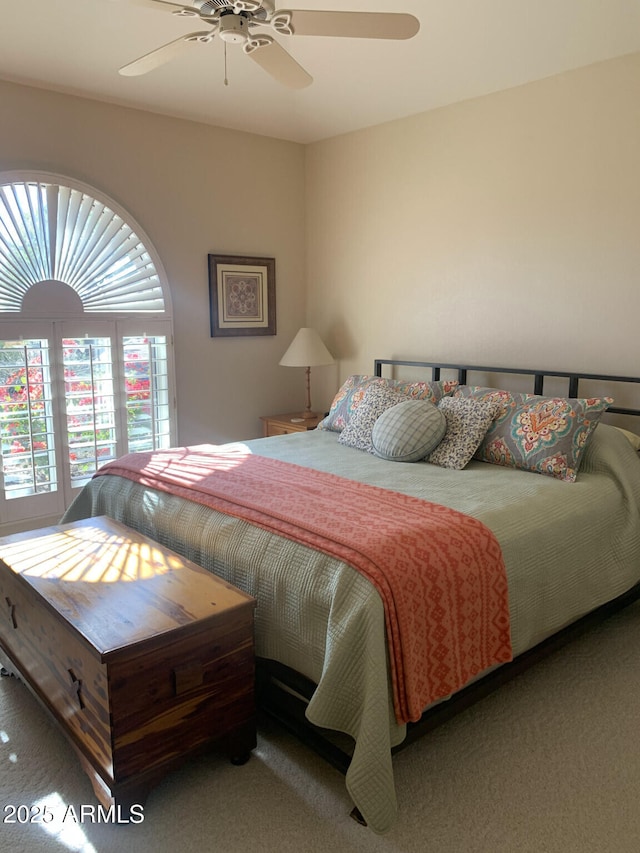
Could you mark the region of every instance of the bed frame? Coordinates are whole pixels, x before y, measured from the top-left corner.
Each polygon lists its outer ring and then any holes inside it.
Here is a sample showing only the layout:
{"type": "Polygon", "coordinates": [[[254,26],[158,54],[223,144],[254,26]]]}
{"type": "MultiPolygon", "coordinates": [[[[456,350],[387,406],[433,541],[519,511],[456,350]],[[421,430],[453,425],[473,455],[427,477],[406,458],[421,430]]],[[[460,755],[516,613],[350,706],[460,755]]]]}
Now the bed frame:
{"type": "MultiPolygon", "coordinates": [[[[544,394],[545,379],[564,379],[567,383],[567,397],[574,398],[579,397],[579,386],[581,381],[596,383],[604,383],[610,387],[614,383],[640,383],[640,377],[635,377],[582,373],[571,371],[545,371],[529,369],[475,366],[415,361],[376,359],[374,363],[374,374],[381,378],[384,366],[392,368],[403,366],[430,370],[432,382],[440,379],[442,370],[456,372],[459,384],[486,384],[486,381],[471,382],[469,373],[497,375],[513,375],[521,377],[532,377],[533,387],[530,392],[539,395],[544,394]]],[[[640,408],[628,408],[611,406],[606,411],[611,414],[640,416],[640,408]]],[[[606,388],[599,393],[606,394],[606,388]]]]}
{"type": "MultiPolygon", "coordinates": [[[[419,721],[407,724],[407,737],[392,752],[397,752],[488,695],[502,685],[597,624],[640,598],[640,583],[626,593],[598,608],[508,663],[500,666],[461,690],[448,700],[427,710],[419,721]]],[[[316,687],[312,681],[278,662],[261,659],[258,663],[257,695],[260,708],[283,725],[334,767],[345,775],[351,760],[350,738],[343,735],[333,735],[309,723],[305,716],[305,709],[316,687]]],[[[640,377],[619,376],[561,371],[548,371],[514,368],[490,367],[390,359],[375,359],[374,374],[382,378],[384,368],[394,373],[396,368],[409,367],[427,371],[432,381],[440,380],[442,371],[455,374],[460,384],[476,384],[496,387],[495,376],[514,375],[533,382],[531,392],[540,395],[544,393],[545,380],[567,380],[567,391],[563,396],[578,398],[580,383],[605,384],[595,395],[590,389],[588,396],[610,393],[613,383],[640,383],[640,377]],[[481,374],[478,379],[470,379],[470,374],[481,374]]],[[[606,413],[640,417],[640,408],[611,406],[606,413]]],[[[364,823],[355,808],[352,816],[364,823]]]]}

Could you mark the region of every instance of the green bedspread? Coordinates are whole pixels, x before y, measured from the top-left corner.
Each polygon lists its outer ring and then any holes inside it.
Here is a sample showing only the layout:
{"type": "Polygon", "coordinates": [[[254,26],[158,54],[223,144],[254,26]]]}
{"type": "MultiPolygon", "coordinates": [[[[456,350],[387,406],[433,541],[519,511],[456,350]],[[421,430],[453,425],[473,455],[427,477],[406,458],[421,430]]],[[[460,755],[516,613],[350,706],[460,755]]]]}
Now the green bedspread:
{"type": "MultiPolygon", "coordinates": [[[[398,816],[390,748],[403,740],[406,730],[395,722],[389,686],[382,602],[373,587],[359,573],[339,561],[234,518],[114,476],[94,478],[78,496],[62,520],[67,522],[104,513],[156,539],[256,597],[256,654],[279,661],[310,677],[318,685],[306,715],[316,725],[350,734],[355,739],[355,750],[346,778],[347,790],[374,832],[387,832],[398,816]]],[[[508,576],[513,651],[516,656],[594,608],[631,588],[640,578],[640,460],[625,437],[613,427],[599,425],[588,448],[576,483],[567,483],[544,476],[473,461],[464,471],[452,471],[424,463],[405,464],[385,461],[339,444],[335,433],[316,431],[254,440],[245,443],[254,453],[286,460],[414,495],[475,516],[493,530],[502,548],[508,576]]],[[[334,500],[339,508],[341,497],[338,489],[334,500]]]]}

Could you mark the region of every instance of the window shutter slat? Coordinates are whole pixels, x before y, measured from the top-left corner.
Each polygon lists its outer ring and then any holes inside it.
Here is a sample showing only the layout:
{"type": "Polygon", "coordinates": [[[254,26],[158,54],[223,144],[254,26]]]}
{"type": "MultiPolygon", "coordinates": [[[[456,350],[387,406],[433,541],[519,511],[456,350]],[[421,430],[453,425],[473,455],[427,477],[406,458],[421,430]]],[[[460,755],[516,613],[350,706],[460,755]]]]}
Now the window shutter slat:
{"type": "Polygon", "coordinates": [[[86,312],[161,312],[165,310],[164,298],[157,271],[146,248],[128,224],[105,204],[74,188],[39,182],[20,182],[0,186],[0,312],[20,312],[24,294],[36,283],[49,280],[63,281],[78,293],[86,312]]]}

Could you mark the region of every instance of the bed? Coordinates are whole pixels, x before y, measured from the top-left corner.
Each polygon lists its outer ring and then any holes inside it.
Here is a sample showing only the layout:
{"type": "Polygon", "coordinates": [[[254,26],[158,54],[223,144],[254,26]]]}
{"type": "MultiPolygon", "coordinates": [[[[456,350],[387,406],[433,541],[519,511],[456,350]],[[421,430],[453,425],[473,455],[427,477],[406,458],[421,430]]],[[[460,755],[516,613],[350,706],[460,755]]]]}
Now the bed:
{"type": "MultiPolygon", "coordinates": [[[[504,655],[429,704],[419,718],[399,719],[389,616],[379,589],[338,552],[328,552],[231,512],[212,507],[144,478],[131,478],[117,467],[87,484],[64,515],[63,522],[106,514],[165,544],[256,597],[256,650],[260,664],[259,701],[345,773],[346,785],[357,813],[376,834],[388,831],[398,817],[398,804],[393,775],[393,753],[452,713],[485,694],[592,616],[635,599],[640,593],[640,455],[632,433],[604,420],[616,418],[627,428],[640,409],[618,404],[632,398],[640,378],[456,365],[380,359],[369,377],[350,377],[337,394],[323,429],[226,445],[223,452],[285,463],[319,477],[316,495],[339,510],[353,483],[452,511],[486,529],[498,544],[506,578],[511,663],[504,655]],[[448,415],[441,443],[455,432],[455,413],[480,410],[492,416],[469,461],[457,468],[419,459],[412,463],[366,445],[387,410],[413,399],[413,388],[438,389],[439,399],[419,397],[448,415]],[[505,399],[529,412],[532,394],[541,399],[562,400],[574,418],[577,402],[588,401],[587,410],[594,413],[585,434],[573,433],[574,467],[558,468],[561,453],[547,455],[542,469],[539,454],[530,470],[515,467],[508,441],[487,439],[505,413],[505,399]],[[390,393],[380,410],[366,404],[372,385],[378,396],[390,393]],[[346,427],[356,422],[355,443],[343,442],[346,427]],[[441,404],[444,398],[468,402],[441,404]]],[[[367,525],[370,531],[384,525],[372,515],[367,525]]]]}

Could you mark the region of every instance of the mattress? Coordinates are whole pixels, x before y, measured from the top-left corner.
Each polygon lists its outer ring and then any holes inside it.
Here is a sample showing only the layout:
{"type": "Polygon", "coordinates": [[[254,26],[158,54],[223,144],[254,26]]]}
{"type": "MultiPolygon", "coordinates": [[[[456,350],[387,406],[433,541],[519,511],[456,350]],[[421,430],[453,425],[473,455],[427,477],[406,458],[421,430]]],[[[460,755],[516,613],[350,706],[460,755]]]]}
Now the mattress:
{"type": "MultiPolygon", "coordinates": [[[[373,831],[386,832],[395,822],[398,810],[391,755],[392,747],[402,742],[407,731],[394,718],[381,597],[362,575],[338,560],[230,516],[112,475],[93,479],[78,496],[62,520],[66,522],[104,513],[156,539],[256,597],[256,654],[276,660],[309,677],[317,686],[306,713],[314,725],[350,734],[356,744],[346,777],[346,789],[373,831]]],[[[245,442],[249,451],[398,491],[441,504],[476,517],[493,531],[501,546],[507,572],[513,653],[517,655],[599,606],[628,590],[640,580],[640,459],[621,432],[601,423],[586,450],[578,478],[574,484],[537,474],[475,461],[459,472],[421,462],[409,464],[386,461],[338,443],[335,433],[318,430],[245,442]]],[[[334,497],[339,509],[341,497],[338,487],[334,497]]]]}

